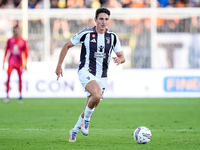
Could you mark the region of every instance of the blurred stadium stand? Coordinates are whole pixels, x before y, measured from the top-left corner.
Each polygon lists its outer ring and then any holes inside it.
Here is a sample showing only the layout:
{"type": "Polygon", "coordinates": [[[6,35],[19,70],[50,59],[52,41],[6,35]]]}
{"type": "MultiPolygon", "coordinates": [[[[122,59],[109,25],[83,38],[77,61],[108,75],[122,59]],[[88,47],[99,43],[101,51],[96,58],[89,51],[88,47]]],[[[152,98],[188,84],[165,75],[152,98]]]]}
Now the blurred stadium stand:
{"type": "MultiPolygon", "coordinates": [[[[28,62],[56,62],[60,51],[65,42],[71,38],[76,33],[84,28],[95,26],[93,21],[95,9],[101,6],[110,8],[111,12],[111,18],[109,26],[109,29],[117,33],[121,41],[122,46],[128,61],[124,64],[124,68],[150,68],[154,69],[163,68],[182,68],[187,69],[200,67],[200,16],[199,1],[191,0],[134,0],[67,0],[52,0],[48,1],[38,0],[0,0],[0,57],[3,57],[4,50],[6,39],[12,36],[12,27],[17,21],[22,29],[23,37],[27,40],[30,51],[28,62]]],[[[80,49],[77,47],[69,52],[69,56],[65,66],[67,68],[76,68],[79,60],[80,49]]]]}

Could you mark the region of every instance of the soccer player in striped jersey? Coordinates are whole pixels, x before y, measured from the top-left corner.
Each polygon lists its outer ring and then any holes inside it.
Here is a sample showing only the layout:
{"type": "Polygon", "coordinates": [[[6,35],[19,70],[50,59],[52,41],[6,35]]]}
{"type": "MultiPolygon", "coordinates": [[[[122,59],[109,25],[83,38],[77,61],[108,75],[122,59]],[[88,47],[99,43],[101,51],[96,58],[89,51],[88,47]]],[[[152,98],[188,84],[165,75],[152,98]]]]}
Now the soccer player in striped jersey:
{"type": "Polygon", "coordinates": [[[110,15],[110,11],[106,8],[98,8],[96,11],[94,21],[96,22],[96,26],[89,28],[83,30],[74,35],[63,47],[60,54],[56,70],[55,72],[57,76],[57,81],[61,75],[63,77],[62,64],[67,53],[70,48],[80,43],[82,44],[80,57],[80,61],[78,71],[79,79],[81,83],[85,89],[87,93],[87,98],[84,111],[80,115],[78,120],[74,127],[70,131],[70,135],[69,142],[75,142],[78,131],[81,129],[82,133],[87,136],[89,132],[89,125],[91,117],[95,109],[99,103],[103,98],[103,94],[106,87],[107,81],[107,74],[109,65],[111,58],[111,53],[113,50],[116,54],[116,56],[112,58],[114,62],[118,65],[124,63],[125,59],[121,46],[118,36],[113,32],[107,29],[108,24],[110,15]]]}
{"type": "Polygon", "coordinates": [[[9,101],[10,79],[13,69],[16,69],[19,77],[19,91],[20,95],[18,101],[20,103],[22,103],[22,72],[23,68],[26,69],[26,66],[28,54],[28,47],[26,42],[20,35],[20,29],[18,25],[14,27],[13,28],[13,37],[9,39],[8,40],[6,45],[4,58],[3,61],[3,70],[4,68],[4,64],[6,60],[7,56],[9,58],[8,61],[8,68],[7,72],[8,78],[6,83],[7,91],[6,89],[7,94],[7,98],[4,99],[4,103],[8,103],[9,101]],[[24,55],[24,59],[23,57],[24,55]]]}

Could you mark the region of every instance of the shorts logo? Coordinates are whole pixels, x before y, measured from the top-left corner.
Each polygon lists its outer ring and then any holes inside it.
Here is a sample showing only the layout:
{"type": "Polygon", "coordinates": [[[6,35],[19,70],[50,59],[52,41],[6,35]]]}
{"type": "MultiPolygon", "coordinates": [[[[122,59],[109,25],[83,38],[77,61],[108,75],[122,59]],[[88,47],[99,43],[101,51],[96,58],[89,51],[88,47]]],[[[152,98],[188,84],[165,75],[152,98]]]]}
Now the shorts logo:
{"type": "Polygon", "coordinates": [[[90,77],[88,75],[87,79],[90,80],[90,77]]]}

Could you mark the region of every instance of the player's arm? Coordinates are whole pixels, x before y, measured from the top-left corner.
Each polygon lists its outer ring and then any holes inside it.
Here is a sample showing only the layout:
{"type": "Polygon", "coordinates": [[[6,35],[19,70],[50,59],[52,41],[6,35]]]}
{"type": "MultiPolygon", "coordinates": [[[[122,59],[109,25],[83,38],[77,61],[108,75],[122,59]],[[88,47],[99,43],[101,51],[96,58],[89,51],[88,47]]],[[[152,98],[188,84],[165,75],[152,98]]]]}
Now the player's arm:
{"type": "Polygon", "coordinates": [[[117,57],[112,57],[115,64],[116,63],[118,65],[124,63],[125,61],[125,59],[123,51],[118,52],[116,53],[117,57]]]}
{"type": "Polygon", "coordinates": [[[57,81],[59,79],[60,75],[63,76],[62,68],[62,64],[67,53],[69,49],[70,48],[74,46],[71,41],[68,41],[63,47],[60,53],[59,59],[58,62],[55,73],[56,73],[57,77],[57,81]]]}
{"type": "Polygon", "coordinates": [[[5,67],[4,66],[6,59],[6,58],[8,51],[9,48],[8,47],[9,43],[8,45],[8,41],[7,40],[7,44],[5,48],[5,52],[3,60],[3,70],[5,67]]]}
{"type": "Polygon", "coordinates": [[[24,67],[26,71],[27,68],[27,64],[28,54],[28,47],[29,46],[25,45],[24,52],[24,56],[23,65],[23,69],[24,67]]]}

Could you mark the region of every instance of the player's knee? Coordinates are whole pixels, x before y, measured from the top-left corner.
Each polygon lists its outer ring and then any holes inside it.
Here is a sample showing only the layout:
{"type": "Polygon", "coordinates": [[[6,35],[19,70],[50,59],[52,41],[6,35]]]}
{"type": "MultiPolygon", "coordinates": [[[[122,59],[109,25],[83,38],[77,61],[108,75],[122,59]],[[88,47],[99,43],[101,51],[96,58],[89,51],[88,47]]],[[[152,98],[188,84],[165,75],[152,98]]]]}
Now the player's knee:
{"type": "Polygon", "coordinates": [[[102,96],[102,92],[97,92],[93,95],[95,99],[99,102],[102,96]]]}

